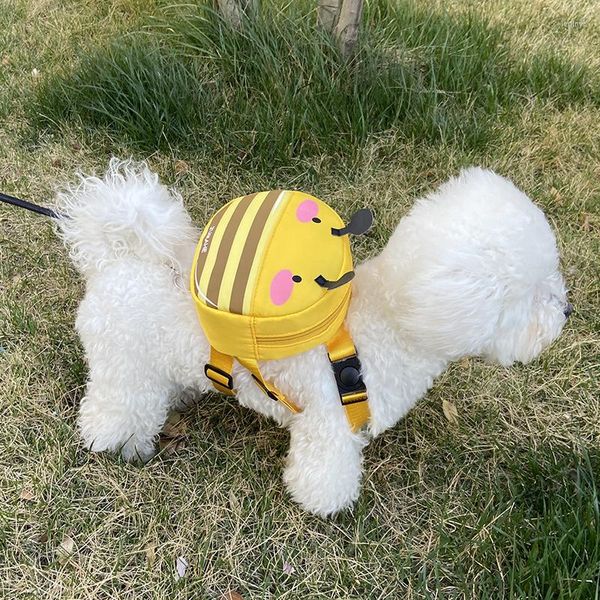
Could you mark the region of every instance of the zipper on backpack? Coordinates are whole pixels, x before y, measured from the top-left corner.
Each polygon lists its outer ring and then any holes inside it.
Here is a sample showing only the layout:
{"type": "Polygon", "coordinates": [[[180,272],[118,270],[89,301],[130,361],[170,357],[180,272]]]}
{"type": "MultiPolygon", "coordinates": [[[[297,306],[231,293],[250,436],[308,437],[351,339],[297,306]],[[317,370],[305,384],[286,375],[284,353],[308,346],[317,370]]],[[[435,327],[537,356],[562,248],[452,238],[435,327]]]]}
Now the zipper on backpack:
{"type": "Polygon", "coordinates": [[[327,330],[338,317],[339,311],[343,308],[346,303],[346,299],[339,305],[337,310],[327,316],[328,317],[310,329],[306,330],[299,334],[291,334],[263,337],[265,336],[257,337],[256,340],[258,345],[271,346],[275,346],[285,342],[301,340],[307,337],[312,337],[327,330]]]}

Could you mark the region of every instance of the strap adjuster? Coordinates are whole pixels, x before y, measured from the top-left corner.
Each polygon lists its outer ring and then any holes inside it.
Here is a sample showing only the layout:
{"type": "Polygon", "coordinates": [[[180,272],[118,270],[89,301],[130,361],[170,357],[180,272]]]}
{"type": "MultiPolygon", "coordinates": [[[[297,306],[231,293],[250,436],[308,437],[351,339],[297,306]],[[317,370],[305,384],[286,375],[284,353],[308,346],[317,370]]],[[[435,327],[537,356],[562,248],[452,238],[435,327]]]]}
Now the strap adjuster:
{"type": "Polygon", "coordinates": [[[231,374],[209,363],[205,363],[204,372],[207,378],[215,384],[233,392],[233,379],[231,374]]]}
{"type": "Polygon", "coordinates": [[[280,399],[275,393],[268,389],[268,388],[257,376],[252,373],[251,374],[251,375],[254,380],[263,392],[264,393],[272,400],[276,401],[280,401],[280,399]]]}

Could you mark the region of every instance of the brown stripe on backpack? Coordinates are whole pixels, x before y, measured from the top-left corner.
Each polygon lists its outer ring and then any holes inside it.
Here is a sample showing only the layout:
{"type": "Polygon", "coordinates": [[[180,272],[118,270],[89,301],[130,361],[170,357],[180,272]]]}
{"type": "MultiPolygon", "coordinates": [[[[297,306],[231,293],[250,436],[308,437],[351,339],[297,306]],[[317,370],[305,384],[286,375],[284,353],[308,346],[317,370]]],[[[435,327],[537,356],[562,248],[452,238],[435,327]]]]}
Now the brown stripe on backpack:
{"type": "Polygon", "coordinates": [[[251,203],[257,194],[252,194],[242,198],[236,206],[226,227],[221,240],[214,265],[210,277],[206,292],[206,296],[209,302],[218,307],[219,294],[227,263],[233,243],[241,222],[251,203]]]}
{"type": "Polygon", "coordinates": [[[246,238],[234,280],[229,309],[231,313],[242,314],[246,289],[258,245],[268,219],[275,204],[282,190],[273,190],[268,193],[257,213],[246,238]]]}
{"type": "Polygon", "coordinates": [[[195,275],[195,279],[197,290],[198,291],[200,287],[200,281],[203,269],[207,259],[214,234],[227,209],[228,203],[215,214],[202,240],[202,246],[197,258],[195,275]]]}

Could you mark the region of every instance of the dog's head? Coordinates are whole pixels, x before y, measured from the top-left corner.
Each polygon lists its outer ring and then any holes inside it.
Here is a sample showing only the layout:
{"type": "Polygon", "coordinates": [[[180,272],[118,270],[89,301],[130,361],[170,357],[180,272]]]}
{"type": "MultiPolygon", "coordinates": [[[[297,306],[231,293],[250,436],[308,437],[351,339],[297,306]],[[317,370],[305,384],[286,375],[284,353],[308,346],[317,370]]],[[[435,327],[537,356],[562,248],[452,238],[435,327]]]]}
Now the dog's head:
{"type": "Polygon", "coordinates": [[[559,336],[566,321],[573,309],[567,301],[565,288],[561,274],[555,271],[539,282],[519,298],[509,299],[502,308],[493,337],[482,351],[482,355],[489,360],[507,366],[516,361],[526,363],[534,359],[559,336]]]}
{"type": "Polygon", "coordinates": [[[543,213],[510,182],[489,171],[469,169],[444,185],[434,194],[419,202],[397,228],[384,251],[373,263],[379,271],[379,280],[385,279],[384,298],[391,319],[399,326],[402,335],[425,352],[449,360],[468,355],[478,355],[504,365],[532,360],[559,335],[571,310],[561,274],[555,237],[543,213]]]}

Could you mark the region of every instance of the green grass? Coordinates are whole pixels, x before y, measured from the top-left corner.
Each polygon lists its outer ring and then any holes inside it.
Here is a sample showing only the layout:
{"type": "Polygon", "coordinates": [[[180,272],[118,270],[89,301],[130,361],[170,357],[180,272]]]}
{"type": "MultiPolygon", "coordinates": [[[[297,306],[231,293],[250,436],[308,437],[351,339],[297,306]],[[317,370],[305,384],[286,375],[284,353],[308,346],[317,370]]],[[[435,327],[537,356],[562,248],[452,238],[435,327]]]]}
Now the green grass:
{"type": "Polygon", "coordinates": [[[572,64],[550,48],[526,59],[511,57],[502,32],[474,12],[459,16],[423,9],[418,3],[381,1],[368,3],[362,46],[353,62],[343,62],[331,41],[314,27],[315,14],[305,2],[291,3],[281,10],[266,1],[261,18],[251,20],[242,32],[232,31],[215,13],[203,6],[170,9],[143,32],[131,33],[86,55],[76,64],[47,78],[39,88],[32,108],[40,126],[56,131],[65,123],[78,122],[94,133],[100,127],[127,138],[143,150],[178,146],[219,154],[250,168],[288,167],[295,159],[326,155],[350,156],[373,135],[393,130],[402,138],[454,144],[462,148],[478,148],[492,142],[494,130],[515,107],[536,98],[551,98],[559,104],[585,103],[597,106],[600,101],[600,76],[582,64],[572,64]]]}
{"type": "Polygon", "coordinates": [[[0,205],[0,596],[11,599],[218,598],[231,589],[248,598],[334,598],[599,599],[600,398],[597,391],[600,356],[600,190],[599,23],[596,3],[561,0],[426,0],[422,2],[367,2],[362,46],[355,62],[344,64],[328,41],[314,31],[309,2],[281,4],[265,1],[267,17],[234,34],[201,8],[135,0],[0,0],[0,190],[44,203],[78,169],[101,172],[112,154],[146,159],[168,184],[178,187],[198,224],[225,200],[242,192],[279,186],[310,190],[347,214],[356,206],[370,205],[378,216],[376,230],[355,248],[359,260],[379,251],[414,199],[466,165],[482,164],[512,178],[544,209],[556,231],[574,313],[561,338],[533,364],[504,369],[469,360],[453,365],[406,419],[367,447],[363,490],[354,510],[325,521],[302,512],[288,497],[280,480],[288,434],[229,400],[210,395],[183,416],[180,447],[167,447],[145,467],[125,464],[113,456],[92,455],[81,448],[75,422],[87,375],[84,357],[72,326],[83,286],[46,220],[0,205]],[[445,421],[441,401],[454,401],[459,413],[457,425],[445,421]],[[190,561],[188,577],[175,581],[175,560],[182,555],[190,561]],[[73,539],[73,553],[61,558],[60,546],[73,539]]]}
{"type": "Polygon", "coordinates": [[[449,519],[440,528],[440,540],[432,558],[433,562],[458,557],[453,575],[468,584],[463,591],[468,593],[475,582],[480,597],[557,598],[596,598],[600,593],[600,510],[598,489],[600,466],[600,456],[596,453],[580,458],[569,453],[557,456],[551,451],[541,455],[525,448],[501,449],[506,456],[498,466],[495,483],[486,494],[478,494],[465,501],[466,513],[449,519]],[[463,542],[468,536],[474,541],[470,556],[465,556],[463,542]],[[477,573],[474,581],[468,576],[477,573]]]}

